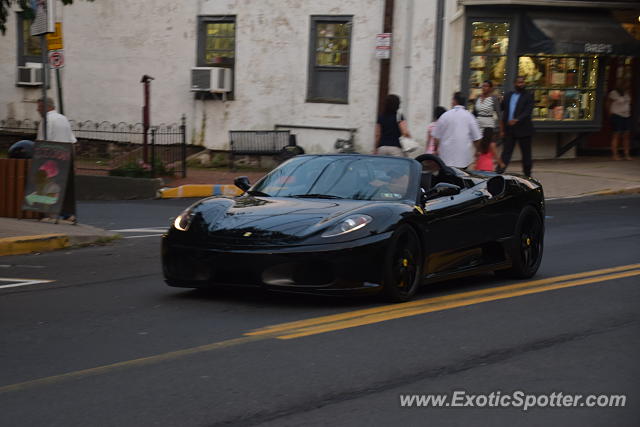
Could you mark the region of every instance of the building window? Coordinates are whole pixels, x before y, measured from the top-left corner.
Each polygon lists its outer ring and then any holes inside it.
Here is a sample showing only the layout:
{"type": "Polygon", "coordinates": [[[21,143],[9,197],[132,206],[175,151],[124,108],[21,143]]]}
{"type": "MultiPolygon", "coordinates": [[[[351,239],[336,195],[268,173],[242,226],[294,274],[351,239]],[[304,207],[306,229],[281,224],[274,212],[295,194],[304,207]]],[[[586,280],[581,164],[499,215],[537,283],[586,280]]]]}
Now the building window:
{"type": "Polygon", "coordinates": [[[307,102],[348,103],[348,87],[351,40],[352,16],[311,16],[311,28],[309,64],[309,77],[307,97],[307,102]]]}
{"type": "Polygon", "coordinates": [[[532,116],[533,120],[546,121],[566,121],[583,120],[590,121],[595,119],[597,85],[598,81],[599,58],[594,55],[531,55],[518,57],[518,74],[525,78],[528,89],[534,93],[535,105],[532,116]]]}
{"type": "MultiPolygon", "coordinates": [[[[233,99],[233,91],[235,79],[235,74],[234,70],[235,66],[236,31],[235,16],[198,16],[198,44],[197,65],[200,67],[218,67],[229,68],[232,70],[231,77],[231,91],[228,95],[228,99],[233,99]]],[[[214,95],[206,93],[205,98],[212,98],[214,95]]]]}
{"type": "Polygon", "coordinates": [[[18,35],[17,33],[18,47],[18,65],[24,66],[26,62],[33,62],[40,63],[42,62],[41,37],[37,36],[31,36],[30,32],[31,26],[31,20],[25,18],[23,13],[17,13],[17,27],[18,35]]]}
{"type": "Polygon", "coordinates": [[[471,27],[471,35],[472,33],[471,45],[469,87],[469,99],[472,100],[478,97],[481,93],[481,87],[483,82],[487,80],[491,80],[496,93],[502,93],[504,89],[504,85],[506,77],[510,27],[509,23],[503,22],[472,22],[471,27]]]}

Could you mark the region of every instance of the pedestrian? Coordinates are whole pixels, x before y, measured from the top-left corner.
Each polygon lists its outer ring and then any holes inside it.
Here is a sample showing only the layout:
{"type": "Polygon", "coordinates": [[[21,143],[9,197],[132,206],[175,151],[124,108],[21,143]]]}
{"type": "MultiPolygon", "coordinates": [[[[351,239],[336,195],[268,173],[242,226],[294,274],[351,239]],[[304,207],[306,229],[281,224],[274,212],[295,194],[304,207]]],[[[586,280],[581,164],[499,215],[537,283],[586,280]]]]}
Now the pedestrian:
{"type": "Polygon", "coordinates": [[[403,115],[398,112],[400,104],[400,99],[397,95],[389,94],[385,99],[382,113],[378,118],[375,131],[375,141],[374,154],[405,157],[400,141],[400,137],[410,138],[407,122],[403,115]]]}
{"type": "Polygon", "coordinates": [[[437,124],[437,120],[447,111],[445,107],[441,106],[437,106],[434,110],[433,116],[433,120],[427,127],[426,152],[430,154],[435,154],[435,139],[433,136],[433,131],[437,124]]]}
{"type": "MultiPolygon", "coordinates": [[[[69,122],[65,116],[56,111],[54,101],[48,97],[45,99],[39,99],[37,103],[37,111],[43,117],[46,111],[47,129],[47,141],[73,143],[78,142],[73,133],[69,122]]],[[[37,140],[44,140],[43,121],[41,121],[38,130],[37,140]]]]}
{"type": "MultiPolygon", "coordinates": [[[[483,142],[479,145],[489,146],[494,139],[496,129],[501,117],[501,110],[499,98],[493,94],[493,83],[489,80],[485,80],[481,87],[482,92],[474,102],[473,112],[476,117],[482,133],[483,142]]],[[[477,156],[481,154],[478,147],[478,151],[477,156]]]]}
{"type": "Polygon", "coordinates": [[[479,144],[476,154],[476,160],[473,169],[480,171],[494,171],[496,168],[496,163],[499,168],[503,168],[504,164],[501,159],[497,154],[497,146],[496,142],[483,137],[479,144]]]}
{"type": "Polygon", "coordinates": [[[531,176],[532,166],[532,157],[531,142],[534,130],[531,118],[534,104],[534,99],[532,94],[526,90],[525,77],[517,76],[514,82],[514,86],[515,90],[508,93],[505,97],[501,106],[503,113],[500,122],[500,137],[505,139],[501,158],[503,165],[496,168],[496,172],[503,173],[510,162],[515,144],[519,144],[522,157],[523,172],[525,176],[531,176]]]}
{"type": "Polygon", "coordinates": [[[611,142],[612,160],[623,160],[619,155],[619,143],[622,138],[622,146],[625,160],[632,160],[630,153],[631,102],[631,97],[629,91],[628,83],[625,82],[621,88],[615,88],[611,90],[608,96],[608,110],[610,117],[613,133],[611,142]]]}
{"type": "Polygon", "coordinates": [[[438,120],[437,125],[432,133],[435,138],[435,145],[436,153],[443,161],[446,165],[461,168],[466,168],[473,162],[475,151],[475,144],[479,142],[482,136],[475,117],[464,107],[466,100],[461,92],[457,92],[453,95],[452,104],[453,108],[442,115],[438,120]]]}

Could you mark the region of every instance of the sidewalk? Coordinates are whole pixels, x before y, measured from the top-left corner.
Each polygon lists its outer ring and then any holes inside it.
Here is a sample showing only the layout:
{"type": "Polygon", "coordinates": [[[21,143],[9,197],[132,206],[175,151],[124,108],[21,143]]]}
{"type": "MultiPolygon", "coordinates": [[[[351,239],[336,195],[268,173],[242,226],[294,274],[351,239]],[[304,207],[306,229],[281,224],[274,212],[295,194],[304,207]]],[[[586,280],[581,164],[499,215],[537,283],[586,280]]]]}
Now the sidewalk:
{"type": "MultiPolygon", "coordinates": [[[[561,160],[539,160],[534,162],[533,176],[541,182],[547,199],[571,198],[589,195],[601,195],[625,193],[640,193],[640,156],[630,161],[614,161],[604,157],[583,157],[579,159],[561,160]]],[[[0,218],[0,256],[49,250],[109,240],[118,237],[106,231],[84,225],[58,224],[33,220],[19,220],[7,218],[0,218]]],[[[248,176],[252,184],[267,172],[256,172],[197,169],[189,169],[186,178],[176,179],[168,183],[174,194],[180,194],[184,197],[203,197],[213,194],[233,194],[238,191],[232,184],[235,176],[248,176]]],[[[519,162],[512,162],[505,173],[521,173],[521,167],[519,162]]]]}

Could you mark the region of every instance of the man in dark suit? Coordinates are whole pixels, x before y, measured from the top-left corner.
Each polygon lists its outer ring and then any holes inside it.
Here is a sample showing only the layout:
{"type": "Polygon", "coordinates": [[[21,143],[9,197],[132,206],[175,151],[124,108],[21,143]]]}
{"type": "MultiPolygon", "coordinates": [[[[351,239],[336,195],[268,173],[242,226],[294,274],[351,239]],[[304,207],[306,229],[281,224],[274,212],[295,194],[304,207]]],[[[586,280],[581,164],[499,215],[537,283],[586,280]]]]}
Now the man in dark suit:
{"type": "Polygon", "coordinates": [[[523,172],[525,176],[531,176],[532,163],[531,142],[534,131],[531,117],[534,104],[534,99],[532,94],[525,89],[525,81],[523,77],[519,76],[514,81],[515,90],[507,94],[504,99],[502,105],[502,119],[500,123],[501,135],[504,139],[504,144],[501,157],[505,167],[497,167],[496,172],[500,173],[504,172],[510,161],[516,143],[519,144],[522,156],[523,172]]]}

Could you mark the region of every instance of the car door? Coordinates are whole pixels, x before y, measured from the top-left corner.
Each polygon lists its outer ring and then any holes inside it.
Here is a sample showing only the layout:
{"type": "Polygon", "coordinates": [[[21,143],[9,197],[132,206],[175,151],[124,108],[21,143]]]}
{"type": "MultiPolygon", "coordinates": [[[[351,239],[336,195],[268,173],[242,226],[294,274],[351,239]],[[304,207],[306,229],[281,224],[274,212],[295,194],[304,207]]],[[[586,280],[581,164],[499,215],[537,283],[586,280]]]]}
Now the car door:
{"type": "Polygon", "coordinates": [[[484,239],[483,234],[487,231],[483,228],[486,220],[483,210],[490,195],[479,185],[468,188],[463,188],[459,194],[432,199],[424,203],[424,214],[422,218],[422,224],[426,233],[427,266],[424,271],[428,274],[463,268],[478,262],[481,255],[480,247],[484,239]]]}

